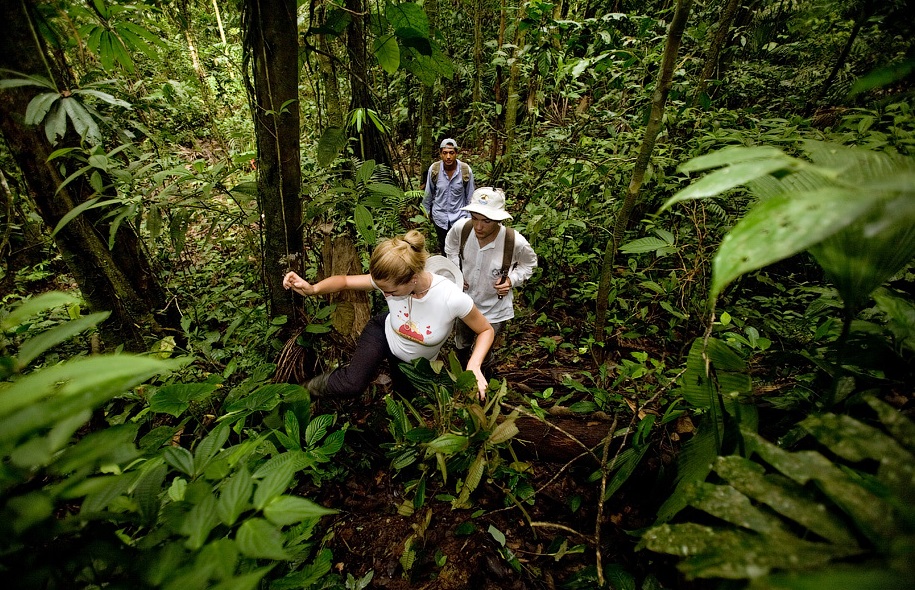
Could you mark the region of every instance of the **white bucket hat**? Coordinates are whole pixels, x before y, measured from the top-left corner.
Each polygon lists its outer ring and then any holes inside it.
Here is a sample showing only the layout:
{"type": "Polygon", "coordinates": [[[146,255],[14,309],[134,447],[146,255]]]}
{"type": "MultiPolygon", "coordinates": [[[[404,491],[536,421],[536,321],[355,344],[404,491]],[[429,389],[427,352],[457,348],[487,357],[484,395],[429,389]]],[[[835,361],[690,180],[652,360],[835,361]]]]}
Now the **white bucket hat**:
{"type": "Polygon", "coordinates": [[[461,269],[447,258],[440,255],[433,255],[428,258],[425,265],[425,270],[434,274],[442,275],[452,281],[462,289],[464,281],[461,269]]]}
{"type": "Polygon", "coordinates": [[[482,187],[475,190],[471,199],[471,203],[467,206],[461,209],[465,211],[478,213],[491,220],[498,221],[502,221],[513,217],[505,211],[505,194],[501,189],[489,187],[482,187]]]}

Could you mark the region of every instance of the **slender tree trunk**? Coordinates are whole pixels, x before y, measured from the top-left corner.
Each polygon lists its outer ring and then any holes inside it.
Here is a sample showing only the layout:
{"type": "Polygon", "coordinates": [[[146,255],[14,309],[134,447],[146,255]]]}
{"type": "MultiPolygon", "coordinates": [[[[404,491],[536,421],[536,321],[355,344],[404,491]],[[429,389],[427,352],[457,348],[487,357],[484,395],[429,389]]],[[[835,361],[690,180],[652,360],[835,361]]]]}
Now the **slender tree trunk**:
{"type": "MultiPolygon", "coordinates": [[[[421,186],[425,184],[425,169],[433,160],[435,156],[435,142],[433,137],[434,115],[434,87],[423,85],[420,109],[420,135],[419,139],[420,149],[419,155],[421,164],[420,169],[421,178],[420,182],[421,186]]],[[[432,39],[437,31],[438,13],[438,0],[427,0],[424,6],[425,11],[429,20],[429,35],[432,39]]]]}
{"type": "Polygon", "coordinates": [[[212,0],[214,11],[216,18],[221,41],[223,45],[227,44],[224,28],[218,3],[218,0],[212,0]]]}
{"type": "Polygon", "coordinates": [[[621,209],[617,216],[611,237],[606,245],[597,297],[595,324],[595,340],[600,346],[595,349],[601,363],[606,357],[606,351],[603,346],[606,337],[605,330],[611,277],[616,253],[630,220],[630,215],[637,202],[641,185],[654,148],[655,142],[660,131],[667,97],[672,84],[672,77],[682,37],[692,4],[692,0],[678,0],[675,12],[670,27],[658,79],[652,97],[651,113],[632,175],[621,209]]]}
{"type": "MultiPolygon", "coordinates": [[[[167,298],[153,271],[141,242],[129,224],[121,224],[114,237],[113,248],[108,247],[110,225],[94,212],[85,212],[66,224],[54,237],[90,308],[112,311],[111,318],[101,326],[107,339],[124,343],[129,350],[141,351],[147,349],[145,337],[149,335],[178,335],[180,322],[175,308],[167,306],[167,298]]],[[[62,147],[79,147],[78,140],[66,145],[51,146],[45,137],[43,128],[25,125],[24,117],[28,104],[39,90],[26,86],[0,91],[0,130],[24,178],[40,216],[48,227],[54,227],[72,210],[95,193],[88,182],[77,179],[61,189],[61,167],[75,169],[65,159],[47,160],[54,149],[62,147]]],[[[64,89],[71,87],[69,71],[59,64],[55,65],[44,44],[30,3],[13,0],[0,0],[0,8],[6,20],[5,33],[0,38],[0,67],[21,73],[49,77],[64,89]]]]}
{"type": "MultiPolygon", "coordinates": [[[[367,16],[364,0],[345,0],[346,8],[350,12],[352,19],[347,30],[347,45],[350,61],[351,109],[369,109],[376,110],[372,96],[369,76],[368,53],[366,42],[365,20],[367,16]]],[[[368,120],[363,126],[358,138],[359,142],[357,153],[360,159],[373,161],[393,167],[382,133],[368,120]]]]}
{"type": "Polygon", "coordinates": [[[479,143],[481,138],[475,132],[483,116],[483,111],[480,106],[482,101],[482,79],[484,74],[483,57],[483,32],[484,6],[482,0],[474,0],[472,4],[473,16],[473,54],[472,109],[469,127],[474,130],[474,136],[468,136],[465,141],[479,143]]]}
{"type": "Polygon", "coordinates": [[[524,15],[524,10],[520,6],[516,8],[515,29],[511,63],[509,67],[509,75],[505,113],[505,140],[502,170],[503,172],[512,170],[513,162],[513,152],[515,148],[515,142],[518,112],[520,103],[519,88],[519,83],[525,31],[519,26],[524,15]]]}
{"type": "Polygon", "coordinates": [[[3,272],[0,278],[0,293],[10,293],[14,291],[18,272],[49,259],[47,251],[51,243],[46,234],[40,221],[36,220],[25,205],[31,201],[20,196],[23,192],[15,183],[11,186],[5,173],[0,169],[0,268],[3,272]]]}
{"type": "Polygon", "coordinates": [[[301,173],[300,168],[300,111],[298,99],[298,50],[296,0],[245,0],[245,39],[246,61],[250,61],[253,79],[253,105],[258,159],[257,168],[258,201],[262,215],[262,269],[267,287],[271,316],[294,316],[293,296],[281,286],[285,270],[299,267],[293,257],[302,251],[302,208],[300,200],[301,173]]]}
{"type": "Polygon", "coordinates": [[[837,77],[840,70],[844,67],[855,41],[863,27],[874,13],[879,5],[874,2],[862,2],[852,30],[830,73],[821,85],[819,90],[813,99],[808,102],[806,108],[806,114],[810,115],[817,107],[829,90],[837,77]]]}
{"type": "MultiPolygon", "coordinates": [[[[336,53],[333,40],[326,34],[317,34],[316,42],[319,50],[316,54],[317,65],[324,94],[324,108],[327,120],[326,127],[344,128],[346,113],[339,86],[335,61],[334,57],[336,53]]],[[[317,8],[319,22],[326,21],[327,4],[322,2],[317,8]]]]}
{"type": "MultiPolygon", "coordinates": [[[[499,126],[500,120],[498,117],[493,121],[492,144],[490,158],[493,167],[492,182],[498,180],[500,173],[499,168],[496,164],[500,157],[501,152],[499,126]]],[[[501,0],[501,7],[499,15],[499,24],[497,45],[501,51],[505,41],[507,4],[507,0],[501,0]]],[[[503,74],[502,67],[497,65],[495,69],[495,79],[493,93],[494,103],[500,106],[502,99],[502,80],[503,74]]]]}
{"type": "Polygon", "coordinates": [[[709,46],[703,68],[700,74],[693,100],[693,105],[697,104],[707,87],[709,79],[713,77],[718,66],[718,59],[722,49],[726,46],[733,20],[742,0],[728,0],[722,12],[713,38],[709,46]]]}
{"type": "Polygon", "coordinates": [[[188,0],[182,0],[179,4],[179,13],[178,20],[188,46],[188,50],[206,111],[209,125],[212,136],[222,150],[225,155],[229,153],[228,147],[216,123],[217,119],[214,103],[207,78],[207,73],[200,60],[199,54],[192,30],[190,11],[188,5],[188,0]]]}

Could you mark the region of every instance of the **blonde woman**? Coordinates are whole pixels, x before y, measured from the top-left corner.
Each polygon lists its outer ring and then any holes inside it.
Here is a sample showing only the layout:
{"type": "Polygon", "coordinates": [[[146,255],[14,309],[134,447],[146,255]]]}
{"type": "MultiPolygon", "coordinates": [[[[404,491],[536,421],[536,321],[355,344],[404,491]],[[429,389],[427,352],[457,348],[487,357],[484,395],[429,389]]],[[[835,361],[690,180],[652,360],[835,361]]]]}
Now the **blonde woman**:
{"type": "Polygon", "coordinates": [[[465,367],[476,375],[480,398],[485,399],[487,381],[483,375],[481,365],[494,340],[493,329],[469,296],[450,280],[425,269],[429,255],[425,248],[425,236],[416,230],[382,241],[375,249],[370,260],[369,275],[334,275],[312,285],[292,271],[284,277],[283,286],[303,296],[327,295],[345,290],[380,290],[387,300],[389,311],[374,317],[366,326],[358,340],[355,353],[348,365],[311,379],[306,386],[313,395],[357,395],[366,389],[385,358],[389,359],[394,387],[402,387],[408,383],[398,367],[400,362],[410,362],[418,358],[435,359],[451,331],[455,319],[460,318],[476,336],[472,354],[465,367]]]}

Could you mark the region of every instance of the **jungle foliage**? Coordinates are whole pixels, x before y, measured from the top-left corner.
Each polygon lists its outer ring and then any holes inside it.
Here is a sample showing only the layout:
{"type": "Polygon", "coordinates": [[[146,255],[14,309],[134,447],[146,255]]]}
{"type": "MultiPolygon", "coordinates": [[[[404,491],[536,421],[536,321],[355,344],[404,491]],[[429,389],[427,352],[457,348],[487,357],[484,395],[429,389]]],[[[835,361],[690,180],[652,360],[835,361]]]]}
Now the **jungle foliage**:
{"type": "Polygon", "coordinates": [[[4,144],[0,149],[0,449],[0,570],[14,587],[365,588],[384,572],[335,570],[329,521],[341,508],[310,500],[325,486],[360,477],[366,464],[386,472],[398,490],[397,515],[414,519],[395,572],[407,584],[444,580],[454,558],[429,546],[437,506],[469,515],[453,534],[474,541],[526,585],[564,563],[562,588],[673,588],[708,581],[728,588],[901,587],[911,578],[915,538],[913,388],[915,373],[915,129],[911,1],[756,1],[724,14],[723,3],[364,2],[295,3],[298,97],[274,103],[244,36],[268,29],[267,15],[237,2],[3,0],[4,14],[40,42],[5,55],[38,71],[0,70],[4,144]],[[515,226],[537,250],[541,267],[516,296],[517,309],[485,403],[475,398],[472,379],[452,358],[406,367],[417,390],[413,395],[373,386],[379,449],[361,448],[347,413],[313,403],[306,388],[275,377],[326,370],[346,360],[352,345],[334,329],[354,316],[348,305],[291,296],[279,306],[270,283],[289,267],[311,280],[324,276],[335,239],[352,244],[364,269],[376,240],[414,227],[432,233],[416,190],[428,164],[426,138],[456,137],[479,185],[504,186],[515,226]],[[82,223],[112,255],[104,265],[130,267],[118,245],[129,232],[149,274],[124,273],[122,288],[162,293],[157,309],[98,303],[66,228],[82,223]],[[546,486],[564,476],[591,492],[567,499],[579,529],[544,532],[542,552],[525,554],[486,516],[508,510],[531,532],[546,486]],[[562,431],[578,456],[545,468],[524,455],[523,420],[547,424],[557,415],[575,415],[602,430],[595,446],[562,431]],[[269,136],[255,135],[255,120],[265,128],[296,120],[301,187],[270,192],[269,136]],[[689,12],[646,169],[636,171],[675,7],[689,12]],[[619,526],[606,515],[621,497],[652,518],[623,532],[632,542],[622,550],[606,541],[619,526]],[[635,173],[641,186],[627,222],[617,227],[635,173]],[[111,329],[115,315],[132,320],[129,335],[111,329]],[[47,211],[65,195],[76,195],[66,210],[47,211]],[[607,265],[608,243],[619,247],[607,265]]]}

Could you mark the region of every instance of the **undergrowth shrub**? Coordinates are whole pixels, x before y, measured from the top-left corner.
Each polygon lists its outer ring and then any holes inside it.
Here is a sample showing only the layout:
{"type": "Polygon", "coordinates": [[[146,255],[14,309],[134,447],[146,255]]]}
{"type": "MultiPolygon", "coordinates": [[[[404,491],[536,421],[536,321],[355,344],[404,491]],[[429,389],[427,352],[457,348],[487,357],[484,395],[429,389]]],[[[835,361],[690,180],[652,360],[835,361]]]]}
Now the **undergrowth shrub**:
{"type": "Polygon", "coordinates": [[[258,383],[233,391],[224,403],[211,406],[214,415],[195,416],[188,412],[192,403],[204,401],[217,389],[213,384],[157,384],[147,410],[116,416],[112,426],[86,425],[108,401],[176,371],[192,359],[172,359],[161,353],[144,356],[114,354],[79,357],[29,370],[29,364],[55,346],[104,320],[105,312],[53,324],[22,341],[13,354],[6,335],[46,309],[79,303],[69,295],[50,293],[28,300],[2,317],[2,355],[0,362],[0,444],[3,460],[0,472],[0,569],[14,587],[35,588],[95,587],[124,584],[168,588],[256,588],[268,579],[273,588],[298,588],[321,580],[331,570],[330,553],[319,549],[313,537],[321,517],[336,512],[293,493],[301,477],[320,483],[334,454],[343,447],[344,430],[335,429],[333,416],[310,416],[307,391],[296,385],[258,383]],[[176,419],[149,423],[148,415],[170,415],[176,419]],[[205,416],[216,425],[199,429],[197,421],[205,416]]]}

